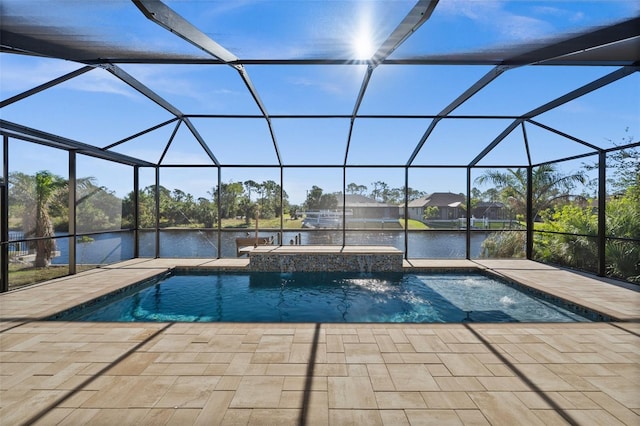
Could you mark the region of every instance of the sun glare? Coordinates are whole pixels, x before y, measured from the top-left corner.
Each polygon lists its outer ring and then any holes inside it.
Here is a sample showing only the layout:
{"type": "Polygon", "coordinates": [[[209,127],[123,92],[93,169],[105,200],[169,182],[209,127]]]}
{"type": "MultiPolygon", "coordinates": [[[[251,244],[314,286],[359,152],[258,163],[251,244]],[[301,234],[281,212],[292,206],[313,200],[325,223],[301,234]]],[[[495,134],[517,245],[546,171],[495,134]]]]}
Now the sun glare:
{"type": "Polygon", "coordinates": [[[363,60],[371,58],[375,52],[375,48],[372,41],[371,37],[367,32],[362,32],[356,36],[353,41],[353,50],[355,59],[363,60]]]}

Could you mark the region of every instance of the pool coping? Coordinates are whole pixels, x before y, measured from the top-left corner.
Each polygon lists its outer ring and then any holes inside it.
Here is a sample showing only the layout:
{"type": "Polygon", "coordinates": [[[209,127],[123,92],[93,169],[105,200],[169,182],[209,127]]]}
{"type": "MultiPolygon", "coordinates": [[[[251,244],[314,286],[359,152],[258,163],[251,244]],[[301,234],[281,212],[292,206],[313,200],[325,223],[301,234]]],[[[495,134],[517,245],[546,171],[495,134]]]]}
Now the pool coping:
{"type": "MultiPolygon", "coordinates": [[[[34,285],[20,288],[0,295],[0,332],[28,321],[37,321],[135,283],[178,267],[185,268],[204,267],[222,271],[248,271],[249,258],[227,259],[163,258],[159,259],[137,258],[34,285]]],[[[403,272],[484,270],[520,284],[600,314],[618,322],[640,322],[640,292],[631,285],[627,285],[608,279],[585,274],[528,260],[518,259],[467,260],[462,259],[404,259],[403,272]]]]}
{"type": "Polygon", "coordinates": [[[533,291],[543,293],[607,317],[616,322],[640,322],[640,286],[559,267],[526,260],[514,260],[512,264],[504,260],[477,260],[478,264],[497,276],[501,276],[533,291]]]}
{"type": "MultiPolygon", "coordinates": [[[[418,273],[435,272],[442,273],[479,272],[497,278],[526,293],[561,306],[579,314],[592,321],[601,322],[636,322],[640,320],[636,317],[614,313],[598,305],[567,294],[556,294],[543,285],[533,282],[526,283],[513,277],[513,273],[509,273],[504,267],[464,260],[446,262],[429,260],[404,260],[401,273],[418,273]]],[[[237,273],[243,273],[252,272],[248,262],[235,262],[231,263],[214,261],[202,262],[176,258],[174,264],[161,269],[145,278],[96,295],[79,303],[33,319],[38,320],[55,321],[64,315],[104,301],[110,298],[144,285],[150,281],[177,270],[215,271],[237,273]]],[[[558,272],[558,268],[535,263],[535,267],[558,272]]],[[[614,285],[609,289],[621,287],[609,282],[605,285],[614,285]]],[[[637,290],[626,288],[634,294],[639,295],[637,290]]],[[[103,269],[114,269],[116,265],[112,265],[103,269]]],[[[590,277],[581,277],[587,280],[598,279],[590,277]]],[[[510,270],[514,270],[513,264],[508,264],[510,270]]],[[[577,274],[572,271],[564,271],[570,274],[577,274]]],[[[529,265],[532,270],[537,269],[529,265]]]]}
{"type": "MultiPolygon", "coordinates": [[[[407,268],[400,272],[378,271],[372,273],[384,273],[411,274],[426,273],[450,274],[460,273],[479,274],[493,278],[506,285],[531,296],[551,303],[581,316],[592,322],[618,322],[622,320],[607,315],[594,309],[590,309],[579,303],[574,303],[568,300],[526,285],[486,268],[474,267],[444,267],[440,268],[407,268]]],[[[75,321],[75,319],[69,319],[68,316],[92,306],[106,302],[115,297],[119,297],[124,293],[134,292],[141,288],[145,288],[153,283],[183,272],[205,273],[210,272],[224,272],[241,274],[266,272],[267,273],[278,273],[273,271],[255,271],[248,269],[219,268],[210,266],[193,266],[185,267],[177,266],[166,271],[141,281],[125,286],[76,306],[59,312],[41,320],[48,321],[75,321]]],[[[350,323],[360,323],[358,322],[346,322],[350,323]]],[[[457,322],[445,322],[449,323],[459,323],[457,322]]]]}

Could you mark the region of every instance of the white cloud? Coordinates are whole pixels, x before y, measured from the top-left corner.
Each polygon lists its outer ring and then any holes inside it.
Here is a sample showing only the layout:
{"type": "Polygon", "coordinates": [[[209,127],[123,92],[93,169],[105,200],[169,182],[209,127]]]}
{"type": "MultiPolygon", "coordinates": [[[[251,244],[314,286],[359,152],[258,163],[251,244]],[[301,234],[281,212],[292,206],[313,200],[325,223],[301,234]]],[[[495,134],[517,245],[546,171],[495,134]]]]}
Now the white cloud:
{"type": "Polygon", "coordinates": [[[436,9],[436,13],[456,16],[461,15],[473,20],[483,20],[487,15],[491,15],[503,8],[501,1],[482,1],[460,0],[448,0],[439,3],[436,9]]]}
{"type": "Polygon", "coordinates": [[[20,60],[14,60],[13,55],[5,54],[0,56],[2,87],[5,90],[15,91],[19,93],[28,90],[80,68],[80,66],[71,62],[59,61],[50,61],[38,59],[30,59],[26,61],[20,60]]]}
{"type": "MultiPolygon", "coordinates": [[[[229,88],[226,77],[221,83],[214,76],[210,76],[203,72],[203,68],[188,66],[137,65],[127,65],[125,70],[152,90],[161,96],[166,97],[170,103],[174,97],[187,98],[194,102],[189,103],[189,108],[193,109],[193,103],[197,103],[200,107],[215,108],[220,103],[216,96],[223,96],[227,97],[238,95],[238,91],[229,88]]],[[[240,77],[234,74],[231,78],[236,78],[239,82],[240,77]]]]}
{"type": "MultiPolygon", "coordinates": [[[[14,60],[2,56],[2,89],[20,93],[26,91],[76,70],[82,67],[82,65],[67,61],[48,60],[30,57],[28,61],[14,60]]],[[[139,98],[128,86],[104,70],[96,69],[66,81],[55,87],[70,90],[86,92],[116,94],[132,99],[139,98]]]]}
{"type": "Polygon", "coordinates": [[[583,11],[570,10],[558,7],[546,6],[538,5],[534,5],[532,10],[536,15],[552,17],[553,19],[557,19],[563,21],[575,23],[581,22],[588,18],[583,11]]]}
{"type": "MultiPolygon", "coordinates": [[[[128,65],[121,68],[155,92],[161,95],[174,95],[190,98],[204,105],[210,103],[212,94],[231,96],[238,92],[224,86],[214,86],[208,91],[203,91],[201,84],[205,78],[200,73],[193,79],[187,73],[191,69],[178,67],[173,68],[154,65],[128,65]]],[[[82,65],[67,61],[51,60],[36,58],[16,58],[12,55],[0,55],[2,86],[0,95],[2,99],[31,89],[82,67],[82,65]]],[[[98,68],[55,86],[58,88],[83,92],[109,94],[123,96],[129,99],[145,102],[145,98],[123,82],[105,70],[98,68]]]]}
{"type": "Polygon", "coordinates": [[[71,89],[86,92],[120,95],[133,100],[140,99],[140,95],[138,95],[124,83],[106,71],[97,69],[69,81],[67,87],[71,89]]]}
{"type": "Polygon", "coordinates": [[[503,36],[510,40],[520,41],[532,39],[538,39],[547,35],[552,30],[550,25],[541,20],[525,16],[509,14],[507,18],[502,21],[501,25],[498,26],[497,31],[503,36]]]}
{"type": "MultiPolygon", "coordinates": [[[[480,28],[500,37],[500,42],[524,41],[539,38],[554,32],[553,26],[548,22],[542,19],[512,12],[506,9],[510,2],[502,1],[451,0],[444,2],[440,2],[436,10],[439,13],[454,16],[463,16],[477,24],[480,28]]],[[[551,14],[560,12],[548,7],[546,13],[551,14]]]]}
{"type": "Polygon", "coordinates": [[[337,84],[325,81],[313,80],[308,78],[302,77],[294,77],[289,79],[290,83],[296,86],[300,86],[305,87],[319,89],[320,91],[332,94],[339,94],[344,93],[344,90],[337,84]]]}
{"type": "Polygon", "coordinates": [[[578,114],[583,115],[589,113],[593,113],[594,109],[587,103],[579,99],[577,99],[567,103],[563,104],[556,108],[556,111],[564,112],[572,114],[578,114]]]}

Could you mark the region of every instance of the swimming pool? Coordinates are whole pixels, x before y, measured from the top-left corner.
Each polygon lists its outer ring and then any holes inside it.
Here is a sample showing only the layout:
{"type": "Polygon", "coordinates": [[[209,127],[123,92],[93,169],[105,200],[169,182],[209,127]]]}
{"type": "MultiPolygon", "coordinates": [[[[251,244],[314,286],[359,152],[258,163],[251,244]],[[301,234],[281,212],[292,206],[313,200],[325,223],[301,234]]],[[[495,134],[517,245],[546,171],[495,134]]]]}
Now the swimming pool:
{"type": "Polygon", "coordinates": [[[163,277],[135,285],[115,296],[55,315],[50,320],[140,322],[316,322],[357,323],[361,322],[394,323],[445,323],[470,321],[479,322],[578,322],[590,319],[551,301],[532,296],[497,278],[480,273],[367,273],[243,273],[188,271],[177,270],[163,277]]]}

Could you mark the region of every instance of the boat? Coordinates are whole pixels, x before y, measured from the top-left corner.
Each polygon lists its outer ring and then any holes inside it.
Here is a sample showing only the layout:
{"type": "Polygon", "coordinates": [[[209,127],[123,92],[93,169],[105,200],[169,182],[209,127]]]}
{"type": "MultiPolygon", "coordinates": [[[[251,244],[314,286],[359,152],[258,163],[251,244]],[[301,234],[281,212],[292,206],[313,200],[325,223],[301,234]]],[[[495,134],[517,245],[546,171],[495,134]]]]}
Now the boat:
{"type": "Polygon", "coordinates": [[[342,226],[342,217],[343,213],[342,210],[311,210],[309,211],[305,211],[305,217],[302,222],[302,226],[305,228],[338,228],[342,226]]]}

